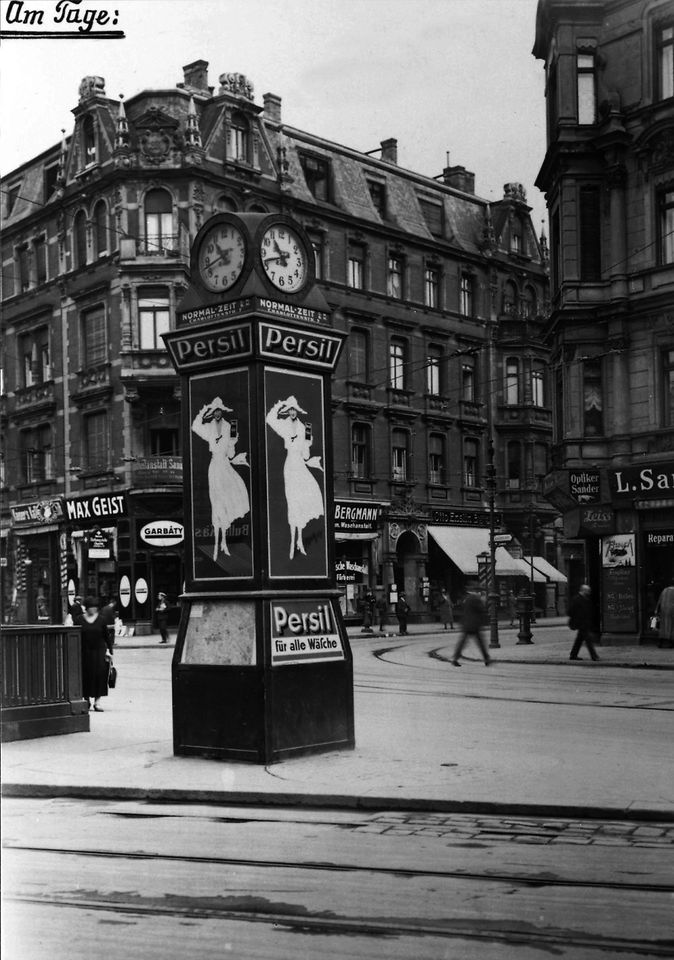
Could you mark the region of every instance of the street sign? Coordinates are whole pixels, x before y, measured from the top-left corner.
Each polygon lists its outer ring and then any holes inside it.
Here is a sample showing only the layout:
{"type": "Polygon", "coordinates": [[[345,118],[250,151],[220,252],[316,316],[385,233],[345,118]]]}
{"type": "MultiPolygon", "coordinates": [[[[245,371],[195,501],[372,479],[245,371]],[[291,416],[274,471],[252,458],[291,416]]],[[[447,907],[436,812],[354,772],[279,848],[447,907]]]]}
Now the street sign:
{"type": "Polygon", "coordinates": [[[497,534],[493,536],[494,543],[498,544],[509,543],[512,539],[512,535],[508,534],[497,534]]]}

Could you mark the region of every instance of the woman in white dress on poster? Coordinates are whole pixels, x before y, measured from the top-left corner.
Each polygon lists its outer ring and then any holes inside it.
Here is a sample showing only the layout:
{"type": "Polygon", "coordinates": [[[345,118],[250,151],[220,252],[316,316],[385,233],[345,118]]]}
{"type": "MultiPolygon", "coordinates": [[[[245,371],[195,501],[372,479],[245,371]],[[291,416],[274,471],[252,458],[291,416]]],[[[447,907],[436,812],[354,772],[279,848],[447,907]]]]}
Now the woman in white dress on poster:
{"type": "Polygon", "coordinates": [[[208,443],[211,456],[208,472],[209,495],[211,504],[212,523],[215,537],[213,559],[217,560],[219,548],[227,555],[231,555],[226,540],[226,532],[233,521],[246,515],[250,509],[249,493],[243,480],[233,466],[247,466],[246,453],[234,454],[238,438],[237,422],[225,420],[224,413],[233,411],[225,406],[219,397],[203,406],[193,421],[192,431],[208,443]]]}
{"type": "Polygon", "coordinates": [[[319,456],[310,457],[310,452],[313,441],[310,424],[299,420],[299,413],[306,414],[293,395],[282,401],[276,401],[266,417],[267,424],[283,439],[286,452],[283,474],[291,539],[289,557],[293,559],[296,547],[301,554],[306,555],[303,542],[302,531],[309,521],[323,516],[324,508],[321,488],[309,468],[323,470],[319,456]]]}

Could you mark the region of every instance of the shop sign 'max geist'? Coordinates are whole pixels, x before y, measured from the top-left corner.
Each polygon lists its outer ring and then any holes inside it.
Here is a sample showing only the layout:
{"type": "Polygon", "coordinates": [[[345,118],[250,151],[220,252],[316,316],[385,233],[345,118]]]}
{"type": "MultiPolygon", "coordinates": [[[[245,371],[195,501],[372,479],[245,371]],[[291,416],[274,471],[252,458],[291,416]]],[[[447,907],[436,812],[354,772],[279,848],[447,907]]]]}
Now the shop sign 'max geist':
{"type": "Polygon", "coordinates": [[[174,752],[268,763],[312,751],[349,748],[354,746],[352,657],[339,606],[335,571],[331,399],[331,380],[345,336],[329,326],[330,310],[314,282],[312,246],[301,225],[282,214],[218,214],[204,224],[192,247],[190,286],[178,310],[177,329],[163,336],[173,363],[182,378],[185,518],[185,595],[173,666],[174,752]]]}

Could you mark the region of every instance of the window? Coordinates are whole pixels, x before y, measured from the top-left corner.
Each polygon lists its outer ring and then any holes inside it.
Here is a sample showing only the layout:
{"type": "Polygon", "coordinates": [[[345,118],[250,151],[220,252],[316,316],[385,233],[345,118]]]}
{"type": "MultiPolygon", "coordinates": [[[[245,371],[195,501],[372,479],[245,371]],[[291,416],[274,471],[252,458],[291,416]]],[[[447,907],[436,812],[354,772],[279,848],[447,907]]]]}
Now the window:
{"type": "Polygon", "coordinates": [[[464,482],[465,486],[473,487],[478,486],[479,467],[478,452],[478,442],[473,439],[466,439],[464,442],[464,482]]]}
{"type": "Polygon", "coordinates": [[[82,140],[85,166],[95,163],[97,159],[96,141],[95,126],[93,117],[88,116],[83,120],[82,133],[82,140]]]}
{"type": "Polygon", "coordinates": [[[659,194],[659,257],[661,265],[674,263],[674,187],[669,187],[659,194]]]}
{"type": "Polygon", "coordinates": [[[18,248],[17,253],[18,287],[20,292],[27,291],[30,287],[30,259],[28,246],[25,244],[18,248]]]}
{"type": "Polygon", "coordinates": [[[323,201],[329,201],[330,197],[329,180],[329,176],[330,170],[328,162],[322,158],[305,155],[300,155],[300,161],[304,174],[306,183],[310,191],[316,200],[323,201]]]}
{"type": "Polygon", "coordinates": [[[408,435],[406,431],[396,429],[392,431],[392,478],[396,481],[406,481],[408,477],[408,435]]]}
{"type": "Polygon", "coordinates": [[[82,321],[83,363],[85,368],[97,365],[107,361],[107,336],[105,312],[103,307],[98,307],[83,314],[82,321]]]}
{"type": "Polygon", "coordinates": [[[386,216],[386,191],[385,184],[379,182],[368,180],[367,183],[372,202],[375,209],[383,220],[386,216]]]}
{"type": "Polygon", "coordinates": [[[44,177],[43,181],[44,199],[45,202],[49,201],[52,195],[56,189],[58,184],[59,170],[59,163],[54,163],[44,168],[44,177]]]}
{"type": "Polygon", "coordinates": [[[527,319],[534,319],[537,313],[537,300],[535,291],[532,287],[528,286],[525,289],[522,304],[524,315],[527,319]]]}
{"type": "Polygon", "coordinates": [[[658,28],[656,37],[657,53],[657,89],[658,99],[666,99],[674,96],[674,25],[670,24],[658,28]]]}
{"type": "Polygon", "coordinates": [[[45,237],[39,237],[34,240],[34,252],[35,276],[37,284],[41,284],[45,282],[47,278],[47,267],[46,244],[45,237]]]}
{"type": "Polygon", "coordinates": [[[461,400],[468,402],[475,402],[475,369],[473,361],[464,361],[461,368],[461,400]]]}
{"type": "Polygon", "coordinates": [[[366,332],[359,330],[352,330],[349,336],[348,345],[348,370],[350,378],[366,383],[369,378],[368,349],[368,338],[366,332]]]}
{"type": "Polygon", "coordinates": [[[388,257],[387,278],[387,296],[397,299],[402,299],[403,283],[403,265],[402,260],[399,256],[393,255],[388,257]]]}
{"type": "Polygon", "coordinates": [[[32,430],[23,432],[21,438],[23,468],[24,482],[30,483],[43,481],[53,478],[52,431],[50,425],[42,425],[32,430]]]}
{"type": "Polygon", "coordinates": [[[582,186],[579,193],[579,231],[580,253],[580,280],[585,281],[598,281],[601,277],[600,189],[596,186],[582,186]]]}
{"type": "Polygon", "coordinates": [[[532,368],[532,402],[535,407],[545,407],[545,366],[540,362],[535,361],[532,368]]]}
{"type": "Polygon", "coordinates": [[[664,351],[662,356],[663,370],[663,417],[664,425],[669,426],[674,425],[674,349],[669,349],[664,351]]]}
{"type": "Polygon", "coordinates": [[[595,58],[593,54],[577,54],[577,120],[579,125],[595,124],[596,120],[596,91],[595,58]]]}
{"type": "Polygon", "coordinates": [[[433,484],[441,484],[445,482],[446,471],[445,456],[445,441],[443,436],[439,434],[431,434],[429,437],[429,482],[433,484]]]}
{"type": "Polygon", "coordinates": [[[562,256],[561,241],[560,218],[559,209],[555,209],[551,219],[551,271],[552,291],[554,295],[559,289],[562,278],[562,256]]]}
{"type": "Polygon", "coordinates": [[[405,388],[405,384],[406,342],[399,340],[392,340],[389,349],[389,385],[391,388],[401,390],[405,388]]]}
{"type": "Polygon", "coordinates": [[[426,393],[433,396],[439,396],[441,393],[441,365],[443,353],[441,347],[429,346],[426,364],[426,393]]]}
{"type": "Polygon", "coordinates": [[[507,461],[506,466],[507,470],[506,485],[509,490],[519,490],[521,485],[522,471],[522,460],[521,443],[518,441],[511,441],[507,443],[506,458],[507,461]]]}
{"type": "Polygon", "coordinates": [[[48,381],[52,379],[50,359],[49,333],[46,327],[34,331],[21,337],[19,341],[19,350],[21,359],[22,379],[22,387],[28,387],[48,381]]]}
{"type": "Polygon", "coordinates": [[[109,444],[107,415],[104,411],[87,415],[84,419],[84,460],[86,469],[93,471],[106,469],[109,462],[109,444]]]}
{"type": "Polygon", "coordinates": [[[511,253],[518,254],[522,254],[522,241],[521,226],[519,223],[513,226],[510,236],[510,245],[511,253]]]}
{"type": "Polygon", "coordinates": [[[363,289],[364,285],[364,266],[365,252],[363,246],[356,244],[349,244],[348,252],[347,271],[347,283],[349,287],[356,289],[363,289]]]}
{"type": "Polygon", "coordinates": [[[534,443],[533,451],[534,459],[534,481],[537,487],[539,480],[547,474],[548,466],[548,449],[546,445],[542,443],[534,443]]]}
{"type": "Polygon", "coordinates": [[[75,267],[81,267],[87,264],[87,219],[84,210],[79,210],[74,219],[74,237],[75,267]]]}
{"type": "Polygon", "coordinates": [[[517,314],[517,303],[518,299],[516,285],[511,281],[507,281],[504,286],[503,299],[503,312],[505,315],[514,316],[517,314]]]}
{"type": "Polygon", "coordinates": [[[506,380],[505,384],[506,404],[511,405],[517,405],[520,401],[520,376],[519,359],[516,357],[508,357],[506,360],[506,380]]]}
{"type": "Polygon", "coordinates": [[[162,189],[152,189],[146,194],[144,206],[145,212],[145,254],[163,254],[166,247],[170,249],[175,245],[176,238],[173,232],[173,224],[172,201],[170,194],[162,189]]]}
{"type": "Polygon", "coordinates": [[[357,423],[352,425],[351,436],[351,465],[352,475],[357,478],[365,479],[370,477],[370,429],[369,425],[357,423]]]}
{"type": "Polygon", "coordinates": [[[8,218],[13,211],[16,203],[19,198],[21,186],[21,181],[11,184],[7,188],[6,215],[8,218]]]}
{"type": "Polygon", "coordinates": [[[249,140],[249,128],[247,118],[239,111],[233,112],[230,130],[230,153],[228,158],[235,161],[248,162],[249,158],[248,146],[249,140]]]}
{"type": "Polygon", "coordinates": [[[221,195],[216,202],[216,207],[218,212],[236,212],[237,208],[236,203],[232,199],[225,195],[221,195]]]}
{"type": "Polygon", "coordinates": [[[95,255],[98,257],[108,252],[107,208],[104,201],[100,200],[96,205],[94,209],[94,218],[95,255]]]}
{"type": "Polygon", "coordinates": [[[444,222],[443,209],[442,205],[421,199],[419,199],[420,208],[428,229],[433,236],[442,237],[444,233],[444,222]]]}
{"type": "Polygon", "coordinates": [[[163,288],[146,287],[139,289],[139,342],[141,350],[153,350],[164,349],[164,344],[160,337],[161,334],[169,331],[169,298],[167,290],[163,288]]]}
{"type": "Polygon", "coordinates": [[[315,277],[316,280],[321,280],[324,276],[324,267],[323,263],[324,253],[324,245],[322,236],[313,234],[315,235],[310,235],[310,239],[314,255],[315,277]]]}
{"type": "Polygon", "coordinates": [[[178,456],[180,452],[179,437],[179,428],[163,427],[158,428],[151,428],[149,432],[150,450],[150,456],[178,456]]]}
{"type": "Polygon", "coordinates": [[[425,306],[434,309],[438,309],[439,305],[439,290],[440,276],[439,271],[436,267],[426,266],[424,276],[424,300],[425,306]]]}
{"type": "Polygon", "coordinates": [[[464,316],[472,316],[474,308],[473,301],[473,277],[469,274],[463,273],[460,279],[460,313],[464,316]]]}
{"type": "Polygon", "coordinates": [[[603,392],[601,359],[585,361],[583,372],[583,413],[584,433],[585,437],[594,437],[603,435],[604,431],[603,412],[603,392]]]}

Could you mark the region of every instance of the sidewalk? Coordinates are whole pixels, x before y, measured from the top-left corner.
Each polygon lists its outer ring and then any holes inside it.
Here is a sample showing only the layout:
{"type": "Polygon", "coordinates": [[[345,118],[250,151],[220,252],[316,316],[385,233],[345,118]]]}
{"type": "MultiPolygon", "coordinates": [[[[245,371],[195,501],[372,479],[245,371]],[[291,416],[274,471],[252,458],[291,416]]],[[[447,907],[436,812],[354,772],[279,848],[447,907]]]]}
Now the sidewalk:
{"type": "MultiPolygon", "coordinates": [[[[501,626],[493,665],[487,673],[469,648],[461,672],[427,658],[389,684],[382,682],[370,652],[373,636],[349,628],[355,664],[356,749],[294,758],[271,766],[173,756],[171,685],[172,644],[160,646],[158,635],[116,639],[115,663],[119,671],[118,686],[104,702],[105,712],[91,715],[91,732],[3,744],[3,794],[9,796],[68,796],[184,802],[385,809],[409,809],[528,816],[674,820],[674,797],[672,740],[662,736],[662,713],[651,710],[647,724],[626,726],[625,742],[614,724],[626,724],[630,713],[597,710],[604,689],[615,704],[617,691],[628,690],[631,675],[642,692],[651,677],[656,701],[665,699],[662,670],[674,669],[674,650],[645,647],[599,647],[600,663],[567,660],[573,637],[562,620],[535,623],[532,645],[517,645],[517,630],[501,626]],[[556,695],[550,696],[544,674],[514,670],[512,664],[557,664],[563,681],[556,695]]],[[[382,649],[439,641],[431,649],[440,660],[450,659],[457,632],[430,625],[413,625],[402,646],[397,635],[381,636],[382,649]]]]}

